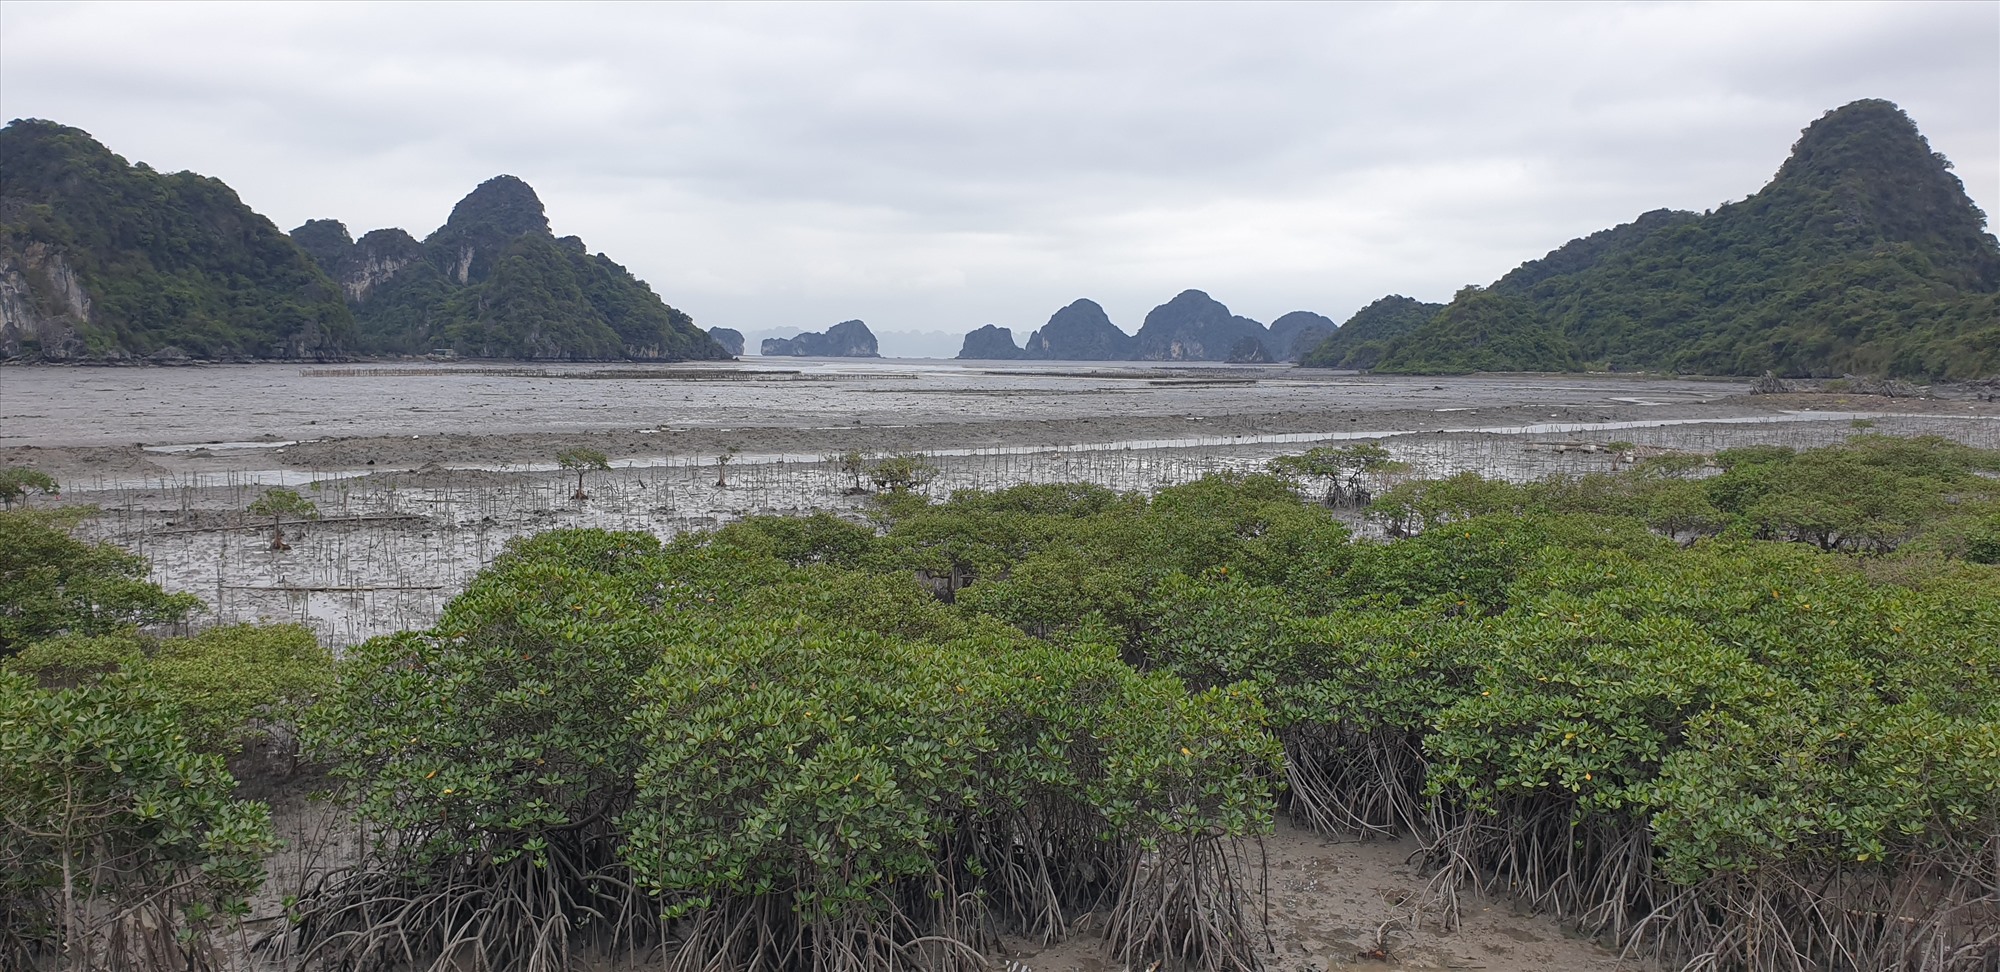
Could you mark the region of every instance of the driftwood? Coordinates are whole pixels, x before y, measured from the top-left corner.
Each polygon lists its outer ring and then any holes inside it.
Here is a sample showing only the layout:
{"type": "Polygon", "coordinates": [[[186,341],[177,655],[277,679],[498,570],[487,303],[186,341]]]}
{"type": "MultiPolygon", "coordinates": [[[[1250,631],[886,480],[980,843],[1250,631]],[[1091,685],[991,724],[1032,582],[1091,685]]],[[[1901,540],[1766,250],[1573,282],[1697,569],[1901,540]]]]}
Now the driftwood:
{"type": "Polygon", "coordinates": [[[268,591],[295,593],[407,591],[433,591],[446,589],[445,585],[385,585],[363,586],[328,585],[224,585],[225,590],[268,591]]]}
{"type": "Polygon", "coordinates": [[[1825,379],[1783,379],[1768,371],[1751,385],[1750,395],[1801,393],[1824,393],[1866,395],[1894,398],[1932,398],[1931,386],[1915,384],[1898,379],[1847,374],[1839,378],[1825,379]]]}
{"type": "Polygon", "coordinates": [[[1630,448],[1619,450],[1610,449],[1606,444],[1576,441],[1569,442],[1533,442],[1524,444],[1523,451],[1545,451],[1558,453],[1575,452],[1607,454],[1615,452],[1626,455],[1645,456],[1670,454],[1678,451],[1671,448],[1634,443],[1630,448]]]}
{"type": "MultiPolygon", "coordinates": [[[[421,514],[378,514],[293,521],[289,525],[318,525],[417,520],[429,520],[428,516],[421,514]]],[[[142,531],[142,535],[158,536],[230,531],[250,529],[263,530],[263,524],[239,524],[181,528],[153,531],[142,531]]]]}

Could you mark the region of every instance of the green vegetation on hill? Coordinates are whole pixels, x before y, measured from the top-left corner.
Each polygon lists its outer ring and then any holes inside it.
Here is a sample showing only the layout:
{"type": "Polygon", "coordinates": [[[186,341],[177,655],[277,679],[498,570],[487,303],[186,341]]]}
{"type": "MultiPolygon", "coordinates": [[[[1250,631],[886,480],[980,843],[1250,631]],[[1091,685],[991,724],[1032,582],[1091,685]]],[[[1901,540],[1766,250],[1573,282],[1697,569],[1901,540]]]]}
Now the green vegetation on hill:
{"type": "Polygon", "coordinates": [[[1663,211],[1571,243],[1485,287],[1463,290],[1445,312],[1395,343],[1374,368],[1387,372],[1550,371],[1582,367],[1691,373],[1825,376],[1845,373],[1955,379],[2000,374],[2000,248],[1943,157],[1933,153],[1908,116],[1891,103],[1870,99],[1836,109],[1808,127],[1773,180],[1757,194],[1704,215],[1663,211]]]}
{"type": "Polygon", "coordinates": [[[1334,332],[1302,356],[1300,366],[1363,370],[1374,368],[1394,341],[1430,320],[1444,305],[1422,302],[1399,295],[1390,295],[1377,300],[1358,311],[1334,332]]]}
{"type": "Polygon", "coordinates": [[[553,238],[540,200],[526,183],[509,175],[488,180],[458,203],[446,224],[420,244],[402,230],[377,230],[351,242],[345,227],[332,220],[314,220],[294,230],[294,237],[344,288],[358,324],[361,350],[370,353],[418,353],[447,348],[465,356],[527,359],[623,359],[656,360],[721,359],[729,355],[684,313],[665,304],[646,284],[603,254],[591,255],[578,237],[553,238]]]}
{"type": "Polygon", "coordinates": [[[447,224],[421,244],[402,230],[377,230],[355,241],[338,221],[313,220],[288,236],[248,208],[222,182],[185,172],[168,175],[118,157],[82,131],[40,120],[21,120],[0,131],[0,286],[9,308],[0,332],[0,358],[63,360],[286,358],[422,353],[447,347],[469,356],[542,359],[718,359],[728,355],[685,314],[669,306],[626,269],[572,237],[554,238],[535,192],[513,176],[491,179],[459,203],[447,224]]]}
{"type": "Polygon", "coordinates": [[[0,128],[0,279],[24,296],[20,316],[0,331],[0,357],[58,360],[180,354],[199,358],[336,356],[353,352],[354,325],[338,289],[284,233],[250,209],[221,181],[187,172],[167,174],[127,162],[78,129],[29,118],[0,128]]]}

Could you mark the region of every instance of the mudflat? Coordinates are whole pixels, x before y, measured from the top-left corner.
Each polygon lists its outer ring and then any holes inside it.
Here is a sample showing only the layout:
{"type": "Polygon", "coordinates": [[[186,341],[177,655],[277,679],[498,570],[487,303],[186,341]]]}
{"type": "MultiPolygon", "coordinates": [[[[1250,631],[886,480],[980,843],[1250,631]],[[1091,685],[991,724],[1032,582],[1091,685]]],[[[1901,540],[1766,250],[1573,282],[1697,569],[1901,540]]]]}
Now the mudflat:
{"type": "Polygon", "coordinates": [[[625,461],[738,453],[797,461],[852,450],[880,453],[1065,448],[1223,447],[1298,438],[1414,435],[1473,431],[1588,431],[1605,424],[1838,420],[1854,415],[1915,414],[1974,419],[2000,417],[2000,404],[1961,399],[1894,399],[1826,394],[1751,396],[1745,381],[1602,375],[1369,376],[1272,366],[1163,366],[1152,363],[998,363],[805,359],[777,365],[735,363],[642,367],[363,366],[231,365],[178,368],[0,368],[0,463],[33,465],[81,488],[213,473],[255,474],[262,471],[377,472],[439,466],[500,471],[532,471],[562,449],[583,444],[625,461]]]}

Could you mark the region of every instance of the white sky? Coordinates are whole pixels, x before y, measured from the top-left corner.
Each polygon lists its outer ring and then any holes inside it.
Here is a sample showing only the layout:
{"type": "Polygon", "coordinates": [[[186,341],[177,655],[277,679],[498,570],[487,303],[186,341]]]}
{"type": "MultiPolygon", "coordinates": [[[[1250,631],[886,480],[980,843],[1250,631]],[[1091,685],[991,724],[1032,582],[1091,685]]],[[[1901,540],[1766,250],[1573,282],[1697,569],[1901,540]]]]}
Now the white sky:
{"type": "Polygon", "coordinates": [[[313,217],[339,218],[354,232],[399,225],[421,238],[479,181],[503,172],[526,178],[546,202],[553,228],[619,260],[704,326],[814,329],[861,317],[879,334],[1009,325],[1020,339],[1076,297],[1093,297],[1130,333],[1151,307],[1192,286],[1263,322],[1300,308],[1342,319],[1383,293],[1440,301],[1572,239],[1660,207],[1702,210],[1753,193],[1774,173],[1801,129],[1828,109],[1868,96],[1901,104],[1989,213],[2000,207],[2000,3],[1515,5],[1225,4],[668,5],[52,4],[0,3],[0,116],[41,117],[86,129],[127,159],[220,177],[285,230],[313,217]]]}

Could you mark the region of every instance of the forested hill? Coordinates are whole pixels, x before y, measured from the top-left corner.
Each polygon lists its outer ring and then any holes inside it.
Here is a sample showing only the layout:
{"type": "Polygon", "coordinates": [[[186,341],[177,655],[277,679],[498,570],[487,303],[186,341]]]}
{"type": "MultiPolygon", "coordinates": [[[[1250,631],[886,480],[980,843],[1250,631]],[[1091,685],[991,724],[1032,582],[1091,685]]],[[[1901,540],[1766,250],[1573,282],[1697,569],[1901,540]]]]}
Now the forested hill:
{"type": "Polygon", "coordinates": [[[1927,378],[1968,378],[2000,374],[2000,247],[1942,155],[1934,154],[1909,117],[1890,102],[1866,99],[1830,112],[1807,128],[1774,178],[1757,194],[1705,214],[1656,211],[1625,225],[1574,241],[1483,288],[1468,287],[1421,326],[1391,342],[1374,369],[1389,372],[1540,371],[1600,368],[1726,374],[1832,375],[1850,373],[1927,378]]]}
{"type": "Polygon", "coordinates": [[[602,253],[591,255],[579,237],[553,237],[540,199],[526,182],[506,174],[486,181],[459,202],[444,225],[420,243],[401,229],[375,230],[354,241],[343,224],[332,220],[309,221],[291,234],[341,286],[357,319],[360,347],[368,353],[418,353],[447,348],[465,356],[531,359],[614,359],[659,360],[720,359],[730,355],[686,314],[667,305],[644,283],[602,253]]]}
{"type": "Polygon", "coordinates": [[[1390,295],[1377,300],[1357,312],[1328,337],[1304,354],[1300,362],[1303,366],[1365,370],[1373,368],[1397,339],[1419,328],[1445,305],[1422,302],[1400,295],[1390,295]]]}
{"type": "Polygon", "coordinates": [[[727,358],[721,346],[622,267],[574,237],[554,238],[536,192],[519,179],[504,175],[484,183],[459,203],[444,226],[421,243],[401,229],[376,230],[355,241],[338,221],[313,220],[287,236],[218,180],[186,172],[169,174],[128,162],[81,130],[31,118],[0,128],[0,359],[62,361],[298,359],[454,350],[462,355],[505,358],[682,360],[727,358]]]}
{"type": "Polygon", "coordinates": [[[313,358],[346,355],[354,350],[354,323],[337,287],[269,220],[252,211],[221,181],[187,172],[167,174],[121,158],[81,130],[30,118],[0,128],[0,358],[55,361],[152,359],[313,358]]]}

